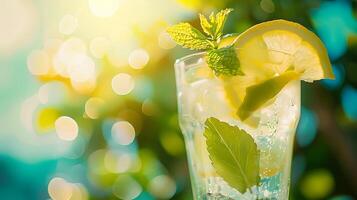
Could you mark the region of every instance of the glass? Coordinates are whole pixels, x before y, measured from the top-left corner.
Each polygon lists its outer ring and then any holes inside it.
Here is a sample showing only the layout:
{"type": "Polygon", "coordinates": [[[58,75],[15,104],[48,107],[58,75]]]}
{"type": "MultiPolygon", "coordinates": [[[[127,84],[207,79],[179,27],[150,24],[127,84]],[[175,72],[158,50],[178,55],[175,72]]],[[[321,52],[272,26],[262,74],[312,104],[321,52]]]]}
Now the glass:
{"type": "Polygon", "coordinates": [[[190,55],[176,61],[175,68],[178,101],[179,123],[185,139],[185,143],[187,152],[194,199],[198,200],[205,199],[271,199],[284,200],[288,199],[291,162],[294,136],[300,114],[300,81],[293,81],[283,88],[274,100],[255,112],[251,118],[256,120],[254,126],[241,122],[235,115],[236,111],[227,100],[222,80],[215,76],[212,71],[205,62],[204,53],[199,53],[190,55]],[[204,122],[209,117],[214,117],[220,120],[243,129],[253,137],[257,145],[260,152],[260,175],[261,179],[258,187],[251,188],[252,193],[248,191],[243,194],[232,188],[216,173],[212,165],[207,152],[205,139],[203,135],[204,129],[204,122]]]}

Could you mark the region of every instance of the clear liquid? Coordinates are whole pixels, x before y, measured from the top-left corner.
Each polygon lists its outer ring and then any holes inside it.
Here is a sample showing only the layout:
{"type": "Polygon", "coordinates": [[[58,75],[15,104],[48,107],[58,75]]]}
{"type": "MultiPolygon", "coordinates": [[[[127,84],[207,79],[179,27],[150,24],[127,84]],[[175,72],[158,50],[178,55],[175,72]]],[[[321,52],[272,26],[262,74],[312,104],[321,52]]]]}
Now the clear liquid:
{"type": "Polygon", "coordinates": [[[236,111],[227,101],[225,91],[221,80],[213,76],[207,76],[207,73],[202,73],[207,67],[203,65],[197,65],[196,67],[192,67],[188,70],[184,80],[178,81],[178,94],[180,126],[184,135],[188,155],[191,178],[194,195],[195,200],[208,199],[269,199],[284,200],[288,199],[288,194],[290,178],[290,167],[292,154],[293,140],[300,113],[300,84],[298,81],[290,83],[283,89],[275,99],[263,108],[253,114],[254,126],[243,123],[237,119],[235,115],[236,111]],[[243,129],[253,137],[257,145],[260,152],[260,174],[261,180],[259,186],[251,188],[252,193],[248,191],[242,194],[227,184],[215,171],[208,156],[205,139],[203,135],[204,129],[204,122],[209,117],[214,117],[220,120],[239,127],[243,129]],[[196,73],[198,68],[201,72],[202,76],[196,73]]]}

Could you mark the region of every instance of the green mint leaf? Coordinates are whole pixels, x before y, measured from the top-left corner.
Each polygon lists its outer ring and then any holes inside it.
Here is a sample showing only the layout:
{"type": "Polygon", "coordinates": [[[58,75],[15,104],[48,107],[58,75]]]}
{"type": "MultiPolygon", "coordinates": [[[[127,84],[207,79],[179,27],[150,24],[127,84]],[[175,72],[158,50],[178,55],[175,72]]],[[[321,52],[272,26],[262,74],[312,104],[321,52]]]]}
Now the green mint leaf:
{"type": "Polygon", "coordinates": [[[200,14],[199,15],[201,26],[203,30],[207,35],[212,37],[213,40],[217,40],[218,39],[222,36],[223,32],[224,25],[229,14],[229,13],[233,11],[233,9],[226,9],[217,13],[216,15],[212,12],[209,17],[209,22],[207,19],[204,15],[200,14]]]}
{"type": "Polygon", "coordinates": [[[275,97],[290,81],[298,79],[300,75],[299,73],[292,71],[288,71],[280,75],[269,79],[257,84],[251,86],[246,89],[246,95],[240,107],[239,108],[237,113],[241,120],[247,119],[253,112],[257,110],[267,102],[275,97]]]}
{"type": "Polygon", "coordinates": [[[206,137],[207,148],[211,162],[217,173],[232,187],[244,194],[248,188],[249,191],[251,187],[258,184],[260,180],[259,173],[259,160],[260,154],[255,143],[253,138],[243,130],[239,129],[238,127],[232,126],[215,118],[211,117],[206,120],[204,136],[206,137]]]}
{"type": "Polygon", "coordinates": [[[224,9],[216,14],[215,19],[215,33],[214,31],[215,38],[220,38],[222,35],[224,26],[226,21],[229,14],[229,13],[233,11],[233,9],[224,9]]]}
{"type": "Polygon", "coordinates": [[[167,29],[168,34],[170,35],[175,42],[184,47],[187,48],[195,50],[204,50],[209,49],[214,47],[214,45],[207,39],[205,35],[203,35],[200,31],[193,27],[188,23],[179,23],[179,24],[172,26],[167,29]]]}
{"type": "Polygon", "coordinates": [[[211,31],[212,27],[212,25],[207,19],[204,15],[200,14],[199,13],[200,22],[202,29],[207,35],[213,37],[213,35],[211,31]]]}
{"type": "Polygon", "coordinates": [[[243,75],[243,74],[240,68],[240,64],[235,51],[235,47],[233,46],[224,47],[224,48],[209,50],[206,56],[206,60],[209,67],[217,74],[231,75],[233,76],[238,74],[243,75]]]}

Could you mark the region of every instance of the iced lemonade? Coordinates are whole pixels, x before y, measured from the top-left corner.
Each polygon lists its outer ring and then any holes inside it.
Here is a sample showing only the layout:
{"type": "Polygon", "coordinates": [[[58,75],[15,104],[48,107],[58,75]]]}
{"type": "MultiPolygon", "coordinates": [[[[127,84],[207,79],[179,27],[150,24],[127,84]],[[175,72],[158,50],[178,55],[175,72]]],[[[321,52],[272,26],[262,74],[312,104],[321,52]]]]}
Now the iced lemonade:
{"type": "Polygon", "coordinates": [[[168,30],[170,34],[176,42],[185,47],[205,51],[187,56],[179,60],[175,63],[180,127],[185,139],[194,196],[195,199],[269,199],[284,200],[288,199],[289,190],[291,161],[294,137],[300,114],[300,80],[311,82],[315,80],[334,77],[326,51],[322,43],[316,35],[299,24],[283,20],[278,20],[266,22],[256,25],[239,35],[221,35],[222,27],[230,10],[226,9],[207,19],[200,14],[201,25],[205,35],[186,23],[179,24],[168,30]]]}
{"type": "Polygon", "coordinates": [[[176,73],[185,75],[177,78],[179,107],[180,125],[185,139],[188,156],[194,194],[197,199],[254,199],[254,195],[270,199],[286,199],[288,192],[290,172],[291,154],[295,130],[298,122],[300,111],[300,81],[294,81],[288,84],[279,94],[276,99],[259,110],[259,112],[254,113],[249,124],[243,123],[237,118],[235,109],[226,97],[225,84],[222,80],[214,76],[199,54],[182,61],[176,66],[176,70],[184,70],[176,73]],[[214,117],[220,120],[239,127],[249,133],[254,139],[260,151],[260,167],[259,172],[261,179],[258,187],[252,188],[253,194],[249,192],[242,194],[229,186],[215,171],[210,159],[207,151],[206,140],[204,136],[204,121],[210,117],[214,117]],[[197,62],[184,66],[184,62],[191,62],[197,62]]]}

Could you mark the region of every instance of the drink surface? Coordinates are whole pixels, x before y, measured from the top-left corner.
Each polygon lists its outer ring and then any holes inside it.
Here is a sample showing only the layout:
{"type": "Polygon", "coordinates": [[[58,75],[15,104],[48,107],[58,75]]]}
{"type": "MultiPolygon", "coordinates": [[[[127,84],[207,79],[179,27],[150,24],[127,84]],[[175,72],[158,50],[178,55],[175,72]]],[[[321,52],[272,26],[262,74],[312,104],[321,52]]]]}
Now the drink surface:
{"type": "Polygon", "coordinates": [[[178,92],[179,117],[181,129],[184,134],[188,156],[194,195],[195,199],[272,199],[283,200],[288,199],[288,194],[290,178],[290,169],[294,134],[298,121],[300,113],[300,81],[293,81],[284,87],[275,98],[253,113],[251,117],[243,122],[239,120],[236,114],[237,110],[230,102],[227,98],[224,83],[221,79],[215,76],[202,59],[204,55],[196,55],[197,59],[185,60],[176,63],[176,76],[178,92]],[[254,138],[260,152],[260,175],[261,179],[258,187],[251,188],[253,194],[248,191],[243,194],[232,188],[216,173],[210,161],[206,146],[206,141],[203,135],[204,131],[204,121],[210,117],[214,117],[231,125],[237,126],[244,130],[254,138]]]}

